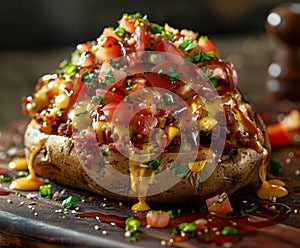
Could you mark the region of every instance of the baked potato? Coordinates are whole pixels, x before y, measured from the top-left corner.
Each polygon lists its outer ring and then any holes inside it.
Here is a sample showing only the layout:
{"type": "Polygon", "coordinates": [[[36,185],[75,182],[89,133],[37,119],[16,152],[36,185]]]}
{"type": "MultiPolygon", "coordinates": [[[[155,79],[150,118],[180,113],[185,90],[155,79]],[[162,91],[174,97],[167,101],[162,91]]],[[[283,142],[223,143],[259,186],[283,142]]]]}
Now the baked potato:
{"type": "MultiPolygon", "coordinates": [[[[23,98],[23,111],[32,117],[25,133],[25,147],[27,159],[31,161],[31,168],[40,176],[59,183],[91,191],[110,198],[133,201],[139,196],[140,203],[145,203],[145,197],[149,202],[170,203],[195,203],[222,192],[230,194],[243,187],[258,180],[261,170],[265,170],[269,154],[268,140],[263,123],[253,107],[243,96],[238,88],[236,71],[231,63],[222,60],[216,48],[206,36],[200,36],[189,30],[178,30],[167,25],[163,26],[150,22],[147,17],[137,14],[131,15],[123,15],[117,28],[105,28],[98,40],[80,44],[72,54],[71,59],[61,62],[59,69],[42,77],[37,84],[34,94],[23,98]]],[[[145,209],[140,206],[135,209],[145,209]]]]}

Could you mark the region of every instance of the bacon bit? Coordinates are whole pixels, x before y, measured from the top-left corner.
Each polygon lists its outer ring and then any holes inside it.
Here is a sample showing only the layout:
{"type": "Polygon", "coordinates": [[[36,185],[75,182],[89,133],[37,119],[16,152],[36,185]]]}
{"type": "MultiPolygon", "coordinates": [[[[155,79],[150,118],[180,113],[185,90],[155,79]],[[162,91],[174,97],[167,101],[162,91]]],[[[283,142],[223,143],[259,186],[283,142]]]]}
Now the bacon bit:
{"type": "Polygon", "coordinates": [[[217,214],[226,214],[229,212],[233,211],[233,209],[231,206],[228,195],[224,192],[222,194],[213,196],[213,197],[206,200],[206,202],[208,209],[209,212],[213,212],[217,214]]]}

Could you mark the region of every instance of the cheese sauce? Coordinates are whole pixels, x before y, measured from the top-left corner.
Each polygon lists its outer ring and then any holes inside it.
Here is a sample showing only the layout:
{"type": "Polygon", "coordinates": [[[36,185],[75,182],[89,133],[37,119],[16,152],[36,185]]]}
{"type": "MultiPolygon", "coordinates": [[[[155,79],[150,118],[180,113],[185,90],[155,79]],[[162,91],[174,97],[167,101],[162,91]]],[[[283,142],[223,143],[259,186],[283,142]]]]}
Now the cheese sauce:
{"type": "Polygon", "coordinates": [[[26,159],[27,158],[17,158],[13,160],[9,163],[9,169],[14,170],[23,171],[28,170],[28,165],[26,159]]]}
{"type": "Polygon", "coordinates": [[[151,166],[143,164],[143,163],[131,160],[129,162],[131,185],[132,190],[138,195],[138,203],[133,205],[131,209],[134,211],[145,211],[150,210],[150,208],[146,202],[146,197],[148,190],[149,186],[151,183],[153,171],[151,166]]]}
{"type": "Polygon", "coordinates": [[[31,191],[38,190],[41,185],[45,184],[45,181],[40,179],[36,176],[35,172],[32,166],[37,155],[40,151],[42,147],[46,140],[46,138],[41,140],[40,140],[36,148],[31,152],[28,167],[29,171],[29,175],[26,177],[19,178],[13,181],[10,186],[10,189],[16,190],[31,191]]]}
{"type": "Polygon", "coordinates": [[[262,183],[258,191],[257,192],[257,196],[262,199],[270,199],[283,197],[287,195],[288,194],[288,190],[284,188],[285,184],[284,182],[278,179],[268,180],[267,179],[268,158],[267,157],[265,164],[260,170],[260,178],[262,183]]]}

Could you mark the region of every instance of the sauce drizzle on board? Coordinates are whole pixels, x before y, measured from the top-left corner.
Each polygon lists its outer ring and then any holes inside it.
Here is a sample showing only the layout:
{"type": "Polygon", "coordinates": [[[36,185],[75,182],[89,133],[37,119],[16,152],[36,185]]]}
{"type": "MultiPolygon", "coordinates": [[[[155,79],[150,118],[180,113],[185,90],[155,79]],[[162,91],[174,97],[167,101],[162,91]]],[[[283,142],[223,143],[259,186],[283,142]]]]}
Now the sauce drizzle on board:
{"type": "MultiPolygon", "coordinates": [[[[258,206],[258,209],[264,218],[259,217],[252,215],[241,215],[237,214],[223,216],[207,212],[183,213],[170,220],[169,228],[175,228],[182,223],[189,223],[194,222],[195,224],[197,220],[202,219],[207,220],[207,224],[203,227],[202,232],[197,233],[193,238],[194,238],[202,242],[217,245],[223,245],[226,243],[237,243],[242,239],[243,235],[247,235],[253,231],[271,226],[282,222],[287,219],[292,211],[286,204],[275,203],[273,204],[269,204],[258,206]],[[233,227],[238,229],[238,233],[234,235],[232,234],[223,234],[222,231],[227,226],[233,227]]],[[[106,214],[99,212],[88,212],[86,213],[82,213],[76,214],[76,217],[81,218],[94,218],[104,223],[114,223],[119,227],[124,229],[126,225],[126,221],[127,217],[123,217],[116,215],[106,214]]],[[[175,242],[180,242],[192,238],[188,235],[175,235],[170,234],[166,238],[165,231],[163,235],[156,234],[154,235],[146,231],[142,228],[141,230],[144,234],[161,239],[171,239],[175,242]]],[[[141,221],[141,226],[145,228],[147,224],[146,217],[146,213],[138,212],[133,216],[137,219],[141,221]]],[[[244,208],[249,208],[249,204],[244,204],[244,208]]]]}
{"type": "Polygon", "coordinates": [[[40,179],[36,176],[35,172],[32,166],[37,155],[39,153],[47,138],[45,138],[40,140],[37,146],[30,154],[29,162],[28,167],[29,171],[29,175],[26,177],[19,178],[13,181],[10,186],[10,189],[17,190],[29,191],[38,190],[41,185],[45,184],[45,181],[40,179]]]}

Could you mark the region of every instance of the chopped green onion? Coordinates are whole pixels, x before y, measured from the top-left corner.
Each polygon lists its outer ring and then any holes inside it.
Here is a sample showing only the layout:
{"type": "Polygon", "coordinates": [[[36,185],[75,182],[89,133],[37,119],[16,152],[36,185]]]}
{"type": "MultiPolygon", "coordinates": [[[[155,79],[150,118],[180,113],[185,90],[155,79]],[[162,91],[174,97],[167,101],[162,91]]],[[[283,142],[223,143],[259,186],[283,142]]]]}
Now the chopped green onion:
{"type": "Polygon", "coordinates": [[[65,208],[76,208],[77,206],[78,201],[76,197],[72,196],[69,196],[69,197],[65,199],[62,203],[62,207],[65,208]]]}
{"type": "Polygon", "coordinates": [[[230,226],[225,226],[222,231],[221,233],[224,235],[234,235],[238,234],[238,229],[230,226]]]}
{"type": "Polygon", "coordinates": [[[293,192],[300,192],[300,186],[298,185],[299,186],[295,186],[292,188],[293,192]]]}
{"type": "Polygon", "coordinates": [[[174,219],[175,217],[173,211],[174,210],[171,210],[167,211],[167,213],[171,219],[174,219]]]}
{"type": "Polygon", "coordinates": [[[186,171],[184,167],[185,166],[183,166],[179,164],[175,164],[172,170],[172,171],[177,177],[181,178],[185,178],[186,176],[186,171]]]}
{"type": "Polygon", "coordinates": [[[153,171],[157,170],[160,164],[160,162],[156,159],[154,159],[154,160],[150,162],[150,166],[151,166],[153,171]]]}
{"type": "Polygon", "coordinates": [[[16,174],[16,178],[20,178],[28,176],[29,172],[28,174],[28,171],[18,171],[16,174]]]}
{"type": "Polygon", "coordinates": [[[184,222],[184,223],[179,224],[179,226],[178,226],[181,231],[186,232],[194,232],[196,229],[196,224],[194,223],[188,223],[184,222]]]}
{"type": "Polygon", "coordinates": [[[114,210],[116,208],[112,206],[105,206],[104,209],[107,210],[114,210]]]}
{"type": "Polygon", "coordinates": [[[174,98],[173,94],[168,93],[164,93],[163,95],[162,93],[162,99],[163,105],[166,105],[164,106],[176,103],[176,99],[174,98]]]}
{"type": "Polygon", "coordinates": [[[41,197],[47,197],[51,196],[52,190],[52,186],[51,184],[47,184],[45,185],[41,185],[39,188],[39,192],[41,197]]]}
{"type": "Polygon", "coordinates": [[[104,82],[107,83],[115,83],[115,79],[112,69],[110,68],[106,74],[105,77],[104,81],[105,80],[104,82]]]}
{"type": "Polygon", "coordinates": [[[11,177],[7,175],[0,175],[0,182],[7,182],[11,181],[11,177]]]}
{"type": "Polygon", "coordinates": [[[271,157],[269,161],[268,167],[268,171],[272,174],[278,174],[282,172],[283,168],[283,164],[276,159],[272,157],[271,157]]]}
{"type": "Polygon", "coordinates": [[[126,223],[125,230],[128,231],[133,232],[137,231],[140,227],[141,223],[138,219],[136,219],[132,216],[126,219],[126,223]]]}

